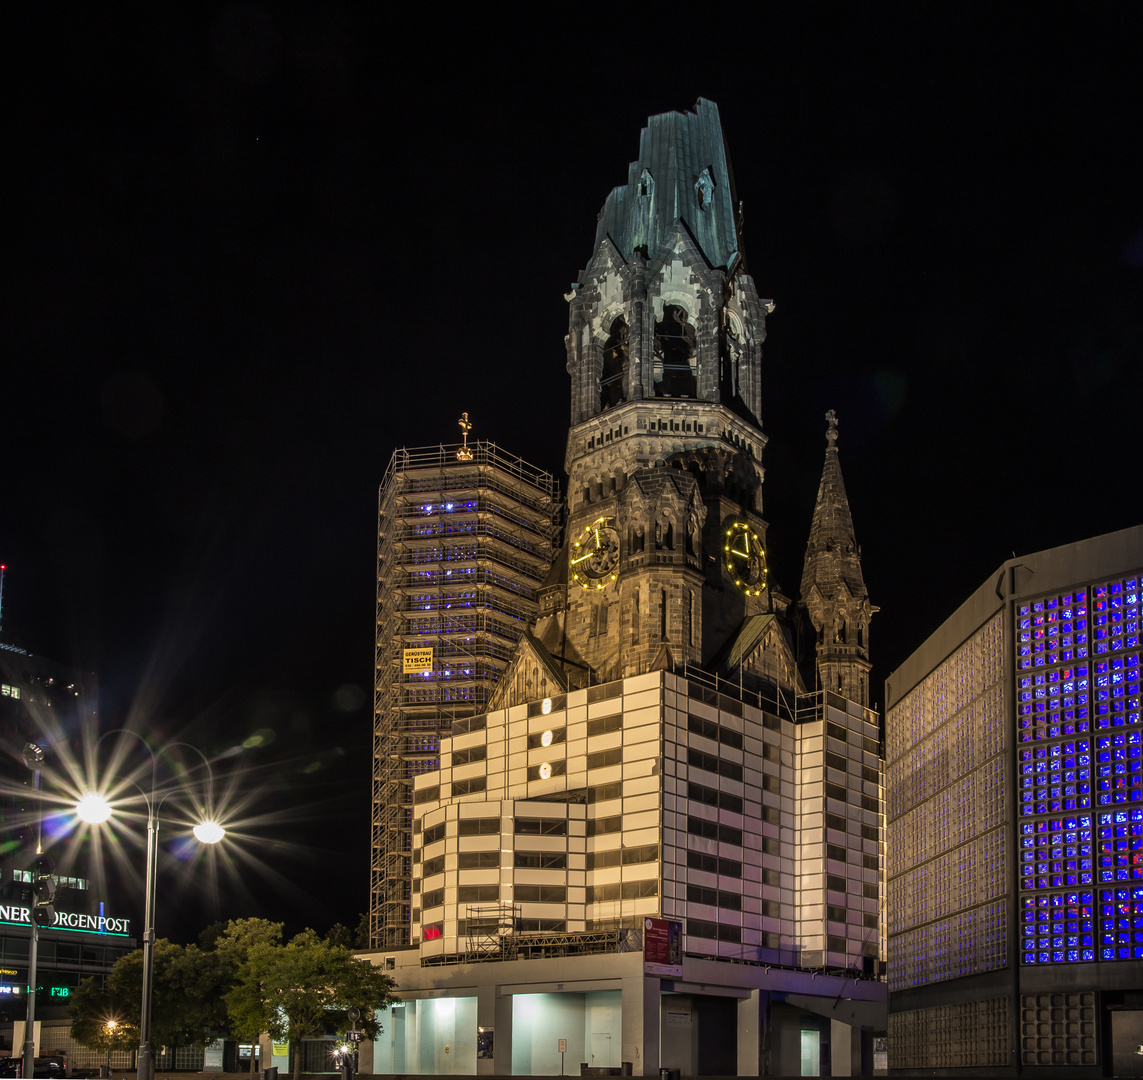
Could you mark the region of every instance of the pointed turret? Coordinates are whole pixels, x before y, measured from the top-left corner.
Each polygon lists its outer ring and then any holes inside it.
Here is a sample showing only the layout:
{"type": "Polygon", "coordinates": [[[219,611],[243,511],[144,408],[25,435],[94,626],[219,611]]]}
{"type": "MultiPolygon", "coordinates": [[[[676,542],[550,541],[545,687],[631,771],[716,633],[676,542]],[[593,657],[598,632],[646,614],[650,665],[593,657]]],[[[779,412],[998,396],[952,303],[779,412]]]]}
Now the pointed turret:
{"type": "Polygon", "coordinates": [[[870,604],[861,569],[860,556],[839,462],[836,412],[830,410],[827,414],[827,450],[811,526],[802,575],[800,605],[813,630],[815,644],[811,654],[817,678],[807,671],[807,682],[869,706],[869,669],[868,635],[870,618],[878,609],[870,604]]]}

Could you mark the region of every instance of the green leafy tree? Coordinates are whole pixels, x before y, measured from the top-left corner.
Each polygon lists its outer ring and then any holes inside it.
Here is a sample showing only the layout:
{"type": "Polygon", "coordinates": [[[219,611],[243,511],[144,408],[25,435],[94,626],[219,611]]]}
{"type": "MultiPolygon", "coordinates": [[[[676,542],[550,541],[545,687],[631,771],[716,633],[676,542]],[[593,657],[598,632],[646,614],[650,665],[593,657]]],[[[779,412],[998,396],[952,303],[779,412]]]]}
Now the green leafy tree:
{"type": "Polygon", "coordinates": [[[360,916],[356,928],[352,930],[340,922],[333,925],[326,935],[326,940],[335,945],[343,945],[352,950],[366,950],[369,946],[369,916],[367,912],[360,916]]]}
{"type": "Polygon", "coordinates": [[[71,1017],[71,1036],[82,1045],[108,1055],[115,1051],[132,1051],[139,1046],[139,1027],[129,1019],[133,1012],[137,1017],[139,1002],[134,1002],[134,1011],[124,1002],[117,1000],[108,989],[100,987],[96,979],[86,977],[69,997],[69,1013],[71,1017]]]}
{"type": "MultiPolygon", "coordinates": [[[[151,1047],[205,1045],[213,1040],[221,1012],[215,1001],[197,996],[197,979],[194,974],[193,957],[188,959],[186,949],[165,939],[159,939],[154,943],[153,962],[151,1037],[151,1047]]],[[[143,972],[143,951],[138,950],[117,960],[107,981],[110,994],[128,1010],[127,1021],[139,1028],[143,972]]]]}
{"type": "MultiPolygon", "coordinates": [[[[258,945],[280,947],[282,924],[262,919],[243,919],[208,928],[200,938],[201,945],[180,946],[161,938],[155,942],[152,996],[152,1047],[205,1046],[227,1031],[230,1023],[224,996],[236,986],[251,947],[258,945]]],[[[95,988],[77,993],[72,1012],[89,1039],[102,1039],[99,1028],[111,1014],[132,1034],[133,1045],[138,1046],[143,959],[141,949],[119,959],[108,978],[106,991],[95,988]]],[[[246,1041],[255,1041],[268,1028],[264,1025],[252,1030],[231,1030],[231,1034],[246,1041]]],[[[83,1044],[102,1049],[96,1042],[87,1042],[76,1036],[83,1044]]]]}
{"type": "MultiPolygon", "coordinates": [[[[308,928],[284,946],[261,944],[251,947],[237,985],[225,998],[233,1029],[269,1031],[274,1038],[295,1043],[324,1034],[328,1030],[343,1031],[348,1027],[347,1010],[356,1006],[362,1016],[357,1026],[371,1039],[379,1033],[374,1011],[384,1008],[393,1000],[394,981],[381,970],[352,956],[348,948],[320,938],[308,928]]],[[[301,1055],[295,1051],[294,1077],[300,1077],[301,1055]]]]}
{"type": "MultiPolygon", "coordinates": [[[[283,923],[273,923],[264,919],[230,920],[222,932],[214,936],[213,948],[207,955],[212,961],[217,974],[211,991],[213,999],[232,1035],[241,1041],[255,1044],[269,1028],[266,1018],[252,1011],[237,1015],[228,1009],[226,998],[240,983],[243,971],[252,949],[263,947],[271,949],[281,948],[283,923]]],[[[250,1072],[253,1077],[255,1070],[255,1054],[250,1057],[250,1072]]]]}

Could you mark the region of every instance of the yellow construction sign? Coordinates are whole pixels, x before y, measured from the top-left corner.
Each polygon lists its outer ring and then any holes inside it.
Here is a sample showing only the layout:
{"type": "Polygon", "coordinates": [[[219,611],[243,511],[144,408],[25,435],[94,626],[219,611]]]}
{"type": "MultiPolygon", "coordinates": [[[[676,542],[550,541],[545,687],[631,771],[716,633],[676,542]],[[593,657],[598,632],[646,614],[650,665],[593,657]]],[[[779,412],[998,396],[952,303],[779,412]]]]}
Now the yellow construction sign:
{"type": "Polygon", "coordinates": [[[403,673],[407,674],[428,672],[432,670],[433,662],[433,647],[403,649],[403,673]]]}

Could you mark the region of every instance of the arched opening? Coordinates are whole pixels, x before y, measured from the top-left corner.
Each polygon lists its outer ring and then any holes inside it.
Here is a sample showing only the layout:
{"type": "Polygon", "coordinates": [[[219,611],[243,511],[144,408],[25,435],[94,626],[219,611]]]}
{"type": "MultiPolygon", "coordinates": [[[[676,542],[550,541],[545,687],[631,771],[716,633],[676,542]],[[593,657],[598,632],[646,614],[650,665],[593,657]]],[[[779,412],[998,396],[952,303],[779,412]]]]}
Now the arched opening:
{"type": "Polygon", "coordinates": [[[612,322],[608,338],[603,347],[603,364],[601,377],[600,408],[606,410],[627,400],[626,393],[626,374],[628,365],[629,345],[629,329],[624,318],[620,316],[612,322]]]}
{"type": "Polygon", "coordinates": [[[654,379],[656,396],[669,397],[692,398],[697,394],[696,355],[696,330],[688,321],[686,310],[676,305],[666,304],[664,308],[662,321],[655,323],[654,352],[654,379]]]}

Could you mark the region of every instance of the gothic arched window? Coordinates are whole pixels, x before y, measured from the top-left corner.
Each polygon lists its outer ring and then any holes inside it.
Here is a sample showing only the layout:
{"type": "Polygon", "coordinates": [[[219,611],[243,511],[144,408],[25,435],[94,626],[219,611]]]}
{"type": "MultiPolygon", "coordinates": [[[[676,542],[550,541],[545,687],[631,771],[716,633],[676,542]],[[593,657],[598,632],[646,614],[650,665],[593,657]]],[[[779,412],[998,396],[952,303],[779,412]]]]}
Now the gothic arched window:
{"type": "Polygon", "coordinates": [[[655,396],[693,398],[697,393],[696,360],[696,329],[688,322],[687,313],[683,308],[676,305],[666,304],[664,308],[662,321],[655,323],[654,352],[655,396]]]}
{"type": "Polygon", "coordinates": [[[620,316],[612,322],[609,336],[603,348],[603,363],[601,379],[600,409],[605,410],[626,401],[626,373],[628,365],[628,352],[629,330],[625,319],[620,316]]]}

